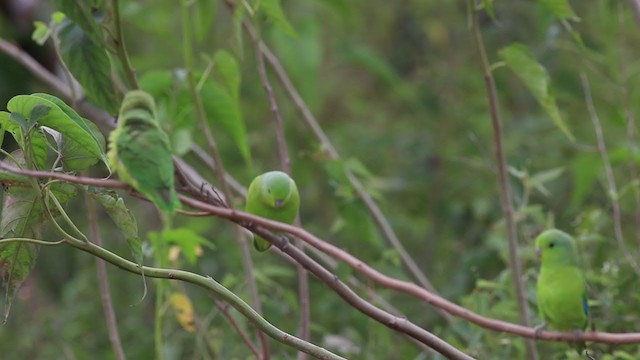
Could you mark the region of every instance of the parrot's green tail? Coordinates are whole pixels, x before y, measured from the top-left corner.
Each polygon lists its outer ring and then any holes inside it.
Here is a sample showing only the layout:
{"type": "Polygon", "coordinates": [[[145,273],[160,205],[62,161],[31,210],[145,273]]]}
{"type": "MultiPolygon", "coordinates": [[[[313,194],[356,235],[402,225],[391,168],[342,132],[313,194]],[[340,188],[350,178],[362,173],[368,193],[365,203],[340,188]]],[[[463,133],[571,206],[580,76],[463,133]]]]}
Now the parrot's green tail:
{"type": "Polygon", "coordinates": [[[272,245],[271,243],[261,237],[254,235],[254,241],[253,239],[254,248],[259,251],[263,252],[269,249],[272,245]]]}

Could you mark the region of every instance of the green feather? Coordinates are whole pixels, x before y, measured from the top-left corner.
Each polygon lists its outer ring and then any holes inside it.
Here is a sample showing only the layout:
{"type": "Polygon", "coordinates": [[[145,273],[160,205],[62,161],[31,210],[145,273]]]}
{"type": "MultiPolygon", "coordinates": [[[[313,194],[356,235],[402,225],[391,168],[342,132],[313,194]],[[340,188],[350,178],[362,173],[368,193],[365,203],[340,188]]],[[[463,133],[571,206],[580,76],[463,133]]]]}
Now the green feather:
{"type": "MultiPolygon", "coordinates": [[[[586,282],[578,265],[574,239],[566,233],[555,229],[544,231],[535,240],[536,251],[539,255],[541,260],[540,272],[537,284],[537,297],[540,316],[553,328],[560,331],[579,331],[584,329],[588,326],[589,313],[586,294],[586,282]]],[[[585,344],[578,344],[580,354],[585,344]]]]}
{"type": "MultiPolygon", "coordinates": [[[[246,212],[273,220],[289,224],[293,223],[297,215],[300,204],[299,192],[295,183],[287,174],[279,171],[272,171],[263,174],[255,178],[251,183],[248,190],[246,208],[246,212]]],[[[271,243],[264,239],[258,236],[254,236],[254,247],[259,251],[265,251],[271,247],[271,243]]]]}
{"type": "Polygon", "coordinates": [[[136,90],[127,93],[120,109],[117,128],[110,135],[110,149],[108,154],[109,162],[113,169],[120,174],[120,178],[150,200],[162,213],[167,222],[179,207],[179,203],[174,184],[174,168],[169,140],[166,134],[157,123],[154,99],[145,92],[136,90]]]}

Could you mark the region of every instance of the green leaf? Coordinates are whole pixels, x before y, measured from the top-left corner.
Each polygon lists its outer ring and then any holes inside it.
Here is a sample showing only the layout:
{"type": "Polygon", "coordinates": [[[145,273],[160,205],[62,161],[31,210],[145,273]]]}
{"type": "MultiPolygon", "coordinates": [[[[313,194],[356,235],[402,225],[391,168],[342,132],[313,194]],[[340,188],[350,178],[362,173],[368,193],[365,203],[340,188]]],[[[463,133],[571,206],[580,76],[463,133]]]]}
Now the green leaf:
{"type": "Polygon", "coordinates": [[[540,192],[545,195],[549,196],[552,194],[545,188],[544,184],[548,182],[556,179],[565,172],[565,167],[559,167],[557,168],[551,169],[539,172],[530,177],[528,181],[528,185],[536,189],[540,192]]]}
{"type": "Polygon", "coordinates": [[[49,37],[51,33],[49,28],[47,24],[41,21],[35,21],[34,24],[35,29],[34,30],[32,34],[32,40],[34,40],[37,44],[42,46],[47,40],[49,37]]]}
{"type": "MultiPolygon", "coordinates": [[[[4,196],[0,222],[0,238],[15,237],[26,237],[33,238],[35,223],[41,214],[41,208],[37,193],[30,187],[10,187],[4,196]]],[[[20,243],[9,243],[0,245],[0,273],[5,291],[5,301],[4,316],[6,322],[15,293],[26,279],[35,264],[38,251],[38,247],[32,244],[20,243]]]]}
{"type": "Polygon", "coordinates": [[[232,97],[237,103],[238,102],[241,79],[239,67],[234,57],[227,50],[218,50],[214,56],[213,60],[215,69],[217,70],[232,97]]]}
{"type": "Polygon", "coordinates": [[[593,191],[593,188],[597,181],[597,178],[603,169],[602,161],[598,154],[588,154],[584,153],[572,161],[571,171],[573,176],[573,190],[571,196],[571,206],[575,208],[581,206],[586,197],[593,191]]]}
{"type": "MultiPolygon", "coordinates": [[[[27,127],[27,121],[23,116],[16,112],[12,113],[4,112],[0,112],[0,127],[12,134],[12,135],[20,147],[23,151],[27,145],[23,126],[27,127]]],[[[38,129],[30,131],[30,148],[34,157],[36,168],[41,169],[45,164],[48,152],[48,147],[46,138],[42,132],[38,129]]]]}
{"type": "Polygon", "coordinates": [[[63,12],[57,11],[56,11],[52,14],[51,19],[55,25],[60,25],[62,24],[66,17],[66,16],[63,12]]]}
{"type": "Polygon", "coordinates": [[[568,0],[539,0],[539,3],[547,10],[560,20],[565,19],[579,20],[579,19],[573,10],[568,0]]]}
{"type": "Polygon", "coordinates": [[[555,124],[572,142],[576,140],[562,118],[550,89],[550,78],[545,68],[534,59],[525,45],[515,43],[499,51],[500,55],[507,64],[525,84],[529,89],[540,105],[544,108],[555,124]]]}
{"type": "Polygon", "coordinates": [[[166,230],[161,233],[151,232],[148,235],[153,242],[161,241],[166,244],[171,243],[178,245],[187,260],[191,264],[195,264],[197,259],[197,246],[202,245],[213,249],[214,245],[206,239],[188,228],[175,228],[166,230]]]}
{"type": "Polygon", "coordinates": [[[482,0],[482,3],[484,8],[494,22],[496,19],[493,4],[494,6],[494,0],[482,0]]]}
{"type": "MultiPolygon", "coordinates": [[[[78,171],[89,167],[95,164],[101,159],[108,168],[108,163],[106,159],[97,157],[92,153],[83,148],[79,143],[69,139],[68,137],[63,137],[62,142],[62,147],[61,151],[63,168],[67,171],[78,171]]],[[[104,153],[106,146],[106,140],[96,125],[88,120],[82,119],[90,130],[92,134],[96,137],[99,145],[104,153]]]]}
{"type": "Polygon", "coordinates": [[[207,81],[202,88],[202,98],[207,115],[209,120],[221,125],[224,130],[229,134],[234,141],[245,161],[250,162],[251,158],[246,132],[246,128],[240,112],[240,108],[238,103],[232,96],[227,89],[214,81],[207,81]]]}
{"type": "Polygon", "coordinates": [[[140,77],[139,82],[142,89],[152,95],[156,99],[171,96],[171,92],[173,87],[173,75],[171,71],[165,70],[150,70],[152,71],[147,71],[140,77]]]}
{"type": "Polygon", "coordinates": [[[293,37],[297,37],[297,34],[287,19],[285,15],[281,5],[280,0],[262,0],[260,3],[260,7],[265,14],[268,19],[273,22],[274,26],[293,37]]]}
{"type": "MultiPolygon", "coordinates": [[[[104,43],[100,24],[95,20],[94,15],[99,10],[100,4],[98,1],[77,0],[54,0],[55,7],[69,19],[74,23],[78,25],[81,30],[85,33],[97,44],[102,44],[104,43]]],[[[54,20],[60,20],[60,14],[55,16],[54,20]]]]}
{"type": "Polygon", "coordinates": [[[67,143],[67,147],[68,155],[72,157],[72,162],[70,170],[77,170],[78,166],[85,165],[90,162],[89,157],[93,156],[95,160],[92,164],[101,159],[108,167],[105,151],[105,142],[104,138],[94,125],[81,117],[72,109],[61,100],[49,94],[36,93],[31,95],[20,95],[16,96],[10,100],[7,106],[9,110],[15,113],[26,113],[39,106],[47,105],[50,109],[47,114],[39,118],[39,124],[55,130],[62,134],[63,141],[67,143]],[[81,160],[74,163],[73,160],[81,160]]]}
{"type": "Polygon", "coordinates": [[[138,265],[142,265],[143,258],[142,251],[142,243],[138,233],[138,229],[136,220],[132,213],[126,206],[123,199],[113,191],[108,191],[93,187],[89,187],[88,192],[90,196],[100,203],[125,238],[135,261],[138,265]]]}
{"type": "Polygon", "coordinates": [[[116,90],[111,80],[111,66],[110,61],[105,50],[89,36],[78,26],[72,23],[68,22],[61,27],[59,34],[61,55],[68,69],[83,87],[87,96],[90,100],[110,113],[115,114],[119,103],[116,90]]]}
{"type": "Polygon", "coordinates": [[[195,33],[197,41],[202,42],[210,31],[211,26],[213,23],[214,18],[216,14],[216,1],[212,0],[196,0],[194,5],[195,9],[194,14],[195,22],[194,20],[195,33]]]}
{"type": "Polygon", "coordinates": [[[38,199],[37,193],[30,187],[25,187],[15,186],[9,188],[5,195],[0,222],[0,237],[33,237],[34,233],[34,224],[38,218],[42,213],[42,208],[38,199]]]}
{"type": "Polygon", "coordinates": [[[4,245],[0,245],[0,274],[5,291],[4,322],[8,319],[13,299],[17,291],[29,275],[35,264],[39,249],[37,245],[20,242],[13,242],[4,245]]]}

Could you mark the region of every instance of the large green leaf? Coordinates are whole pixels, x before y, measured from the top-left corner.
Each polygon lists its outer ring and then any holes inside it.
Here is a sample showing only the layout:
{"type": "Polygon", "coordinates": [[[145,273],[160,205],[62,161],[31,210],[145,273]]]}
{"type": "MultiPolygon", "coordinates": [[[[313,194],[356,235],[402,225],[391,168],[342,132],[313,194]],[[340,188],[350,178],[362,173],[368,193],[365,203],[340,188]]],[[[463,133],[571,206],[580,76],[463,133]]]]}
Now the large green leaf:
{"type": "Polygon", "coordinates": [[[88,191],[90,196],[100,203],[125,238],[136,263],[142,265],[143,258],[142,253],[142,243],[138,233],[138,229],[136,220],[132,213],[126,206],[123,199],[113,191],[108,191],[97,188],[90,187],[88,191]]]}
{"type": "Polygon", "coordinates": [[[40,105],[48,105],[50,109],[47,114],[39,118],[38,123],[58,131],[63,137],[63,144],[67,143],[66,150],[63,145],[63,156],[67,154],[68,158],[62,158],[71,167],[66,170],[78,170],[94,164],[99,160],[107,164],[105,149],[105,139],[94,124],[87,121],[81,117],[60,99],[47,94],[36,93],[32,95],[18,95],[11,99],[7,106],[10,111],[21,113],[30,113],[32,109],[40,105]]]}
{"type": "Polygon", "coordinates": [[[275,26],[282,31],[292,36],[297,36],[296,32],[287,19],[281,5],[280,0],[262,0],[260,3],[260,9],[264,12],[266,16],[273,24],[275,26]]]}
{"type": "Polygon", "coordinates": [[[217,2],[213,0],[195,0],[194,3],[195,10],[194,13],[194,26],[196,38],[199,42],[205,40],[206,35],[210,33],[210,29],[215,17],[216,13],[216,6],[217,2]]]}
{"type": "Polygon", "coordinates": [[[81,28],[75,24],[70,22],[63,24],[59,33],[61,55],[67,67],[84,89],[88,98],[93,102],[105,109],[110,113],[115,114],[119,103],[116,90],[111,80],[111,66],[109,58],[105,50],[97,43],[81,28]]]}
{"type": "Polygon", "coordinates": [[[239,67],[234,57],[227,50],[218,50],[213,59],[214,65],[221,77],[227,89],[230,93],[235,101],[238,101],[241,79],[239,67]]]}
{"type": "Polygon", "coordinates": [[[54,4],[57,9],[63,13],[83,30],[96,44],[103,44],[103,38],[100,24],[95,20],[94,13],[97,14],[102,2],[101,0],[54,0],[54,4]]]}
{"type": "Polygon", "coordinates": [[[555,124],[571,141],[575,141],[575,138],[562,118],[553,95],[550,88],[550,78],[545,68],[534,59],[525,45],[516,43],[499,50],[500,55],[507,64],[525,84],[542,107],[544,108],[555,124]]]}
{"type": "Polygon", "coordinates": [[[202,98],[207,115],[210,120],[221,125],[234,141],[244,159],[248,162],[250,161],[250,152],[247,140],[246,129],[244,122],[241,115],[239,104],[227,90],[227,89],[214,81],[207,81],[202,88],[202,98]]]}

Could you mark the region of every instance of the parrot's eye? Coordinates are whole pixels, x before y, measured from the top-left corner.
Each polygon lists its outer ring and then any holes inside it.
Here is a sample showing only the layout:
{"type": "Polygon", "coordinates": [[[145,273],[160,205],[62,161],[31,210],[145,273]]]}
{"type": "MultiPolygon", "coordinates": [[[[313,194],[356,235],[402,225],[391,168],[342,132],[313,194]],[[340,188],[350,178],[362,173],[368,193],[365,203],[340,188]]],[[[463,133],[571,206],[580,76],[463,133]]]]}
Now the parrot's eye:
{"type": "Polygon", "coordinates": [[[549,248],[553,248],[555,245],[553,242],[549,244],[549,248]]]}

